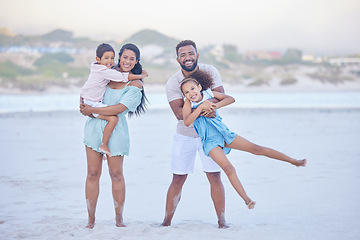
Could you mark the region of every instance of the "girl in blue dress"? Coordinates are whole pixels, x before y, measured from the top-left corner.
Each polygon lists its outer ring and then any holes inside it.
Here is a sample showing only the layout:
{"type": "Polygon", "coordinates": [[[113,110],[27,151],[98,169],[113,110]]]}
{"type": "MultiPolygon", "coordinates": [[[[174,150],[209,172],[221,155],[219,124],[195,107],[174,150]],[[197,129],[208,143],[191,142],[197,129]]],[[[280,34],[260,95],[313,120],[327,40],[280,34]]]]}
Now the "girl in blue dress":
{"type": "Polygon", "coordinates": [[[204,153],[212,158],[224,171],[236,191],[245,202],[249,209],[255,208],[255,202],[250,199],[246,193],[236,173],[235,169],[226,156],[230,151],[230,149],[235,149],[245,151],[257,155],[261,155],[290,163],[296,166],[306,166],[306,159],[301,160],[297,160],[273,149],[257,145],[251,142],[231,131],[227,127],[222,121],[221,117],[217,113],[217,109],[233,103],[235,99],[228,95],[215,91],[211,91],[212,79],[210,75],[203,71],[198,70],[189,77],[184,79],[180,84],[181,90],[185,97],[183,109],[183,119],[186,126],[193,124],[196,131],[202,141],[204,153]],[[210,113],[216,111],[216,117],[207,117],[210,113]],[[217,98],[218,102],[214,103],[209,99],[217,98]]]}

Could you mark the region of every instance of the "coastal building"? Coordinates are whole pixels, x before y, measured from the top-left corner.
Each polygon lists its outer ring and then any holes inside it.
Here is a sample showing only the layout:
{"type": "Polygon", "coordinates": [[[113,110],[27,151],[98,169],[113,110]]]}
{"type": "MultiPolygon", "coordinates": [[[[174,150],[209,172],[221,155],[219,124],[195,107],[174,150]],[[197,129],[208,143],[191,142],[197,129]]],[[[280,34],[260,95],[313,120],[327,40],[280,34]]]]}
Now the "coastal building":
{"type": "Polygon", "coordinates": [[[329,59],[329,63],[332,65],[338,66],[347,65],[360,65],[360,58],[358,58],[352,57],[354,58],[349,57],[347,58],[333,58],[329,59]]]}

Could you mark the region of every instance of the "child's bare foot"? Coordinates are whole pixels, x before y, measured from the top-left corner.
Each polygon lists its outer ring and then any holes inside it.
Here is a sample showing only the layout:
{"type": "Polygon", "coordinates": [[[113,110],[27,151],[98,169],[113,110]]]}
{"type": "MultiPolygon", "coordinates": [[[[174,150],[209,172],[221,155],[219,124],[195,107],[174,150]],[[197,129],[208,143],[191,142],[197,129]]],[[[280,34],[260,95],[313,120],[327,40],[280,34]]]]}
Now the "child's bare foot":
{"type": "Polygon", "coordinates": [[[100,151],[104,153],[110,157],[112,157],[110,150],[106,144],[102,143],[101,144],[99,148],[99,152],[100,151]]]}
{"type": "Polygon", "coordinates": [[[93,229],[95,224],[95,218],[93,217],[89,217],[87,226],[86,227],[86,228],[93,229]]]}
{"type": "Polygon", "coordinates": [[[248,203],[245,204],[248,206],[248,209],[254,209],[256,202],[250,200],[248,203]]]}
{"type": "Polygon", "coordinates": [[[294,160],[296,161],[292,164],[298,167],[305,167],[307,163],[307,159],[302,159],[304,160],[294,160]]]}

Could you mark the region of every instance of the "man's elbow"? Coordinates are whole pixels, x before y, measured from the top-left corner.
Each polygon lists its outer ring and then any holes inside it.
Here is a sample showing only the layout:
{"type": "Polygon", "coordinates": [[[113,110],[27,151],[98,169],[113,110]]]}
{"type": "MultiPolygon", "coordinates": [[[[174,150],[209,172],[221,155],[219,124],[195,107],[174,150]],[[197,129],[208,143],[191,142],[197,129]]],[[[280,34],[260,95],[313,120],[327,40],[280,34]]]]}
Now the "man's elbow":
{"type": "Polygon", "coordinates": [[[184,125],[187,127],[188,127],[192,124],[184,121],[184,125]]]}
{"type": "Polygon", "coordinates": [[[175,114],[175,117],[179,120],[183,120],[183,116],[182,113],[180,114],[175,114]]]}

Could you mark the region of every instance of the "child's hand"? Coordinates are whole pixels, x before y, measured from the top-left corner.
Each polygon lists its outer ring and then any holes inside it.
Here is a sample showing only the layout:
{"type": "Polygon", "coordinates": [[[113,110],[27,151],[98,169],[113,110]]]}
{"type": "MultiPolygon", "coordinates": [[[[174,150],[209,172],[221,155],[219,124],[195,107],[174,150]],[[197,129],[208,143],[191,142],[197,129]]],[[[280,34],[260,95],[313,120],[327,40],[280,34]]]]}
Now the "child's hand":
{"type": "Polygon", "coordinates": [[[146,70],[143,70],[141,74],[142,78],[148,77],[148,74],[146,70]]]}
{"type": "Polygon", "coordinates": [[[199,107],[201,107],[202,111],[202,115],[205,116],[207,116],[215,111],[215,104],[210,101],[207,100],[203,102],[199,107]]]}
{"type": "Polygon", "coordinates": [[[80,104],[80,112],[85,116],[93,117],[92,112],[92,107],[90,105],[84,104],[80,104]]]}

